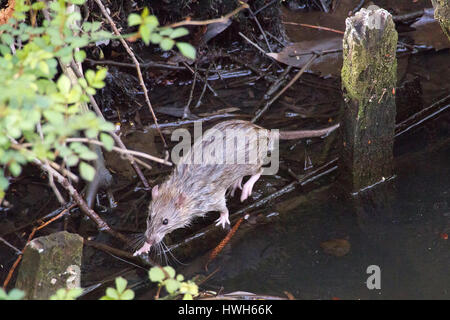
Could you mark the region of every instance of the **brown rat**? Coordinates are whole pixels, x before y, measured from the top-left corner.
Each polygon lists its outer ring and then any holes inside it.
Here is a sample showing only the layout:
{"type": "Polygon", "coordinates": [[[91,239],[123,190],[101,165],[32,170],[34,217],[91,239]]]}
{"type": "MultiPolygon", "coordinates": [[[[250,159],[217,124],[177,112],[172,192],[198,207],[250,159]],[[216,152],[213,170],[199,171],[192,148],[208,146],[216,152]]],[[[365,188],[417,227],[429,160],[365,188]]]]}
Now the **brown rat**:
{"type": "Polygon", "coordinates": [[[225,226],[229,221],[225,196],[228,189],[233,195],[237,188],[242,190],[240,201],[244,201],[251,194],[254,183],[259,179],[263,170],[262,166],[267,159],[267,151],[273,151],[275,139],[297,139],[323,136],[328,134],[337,128],[339,124],[323,129],[317,130],[287,131],[281,132],[265,129],[248,121],[240,120],[230,120],[219,123],[205,132],[202,137],[196,140],[192,148],[181,158],[173,172],[160,186],[155,186],[152,190],[152,201],[149,206],[149,214],[147,220],[147,228],[144,234],[145,241],[141,248],[133,254],[136,255],[148,252],[152,246],[159,244],[165,235],[176,229],[188,226],[195,217],[200,217],[211,211],[220,211],[220,217],[217,221],[217,225],[225,226]],[[251,176],[247,182],[242,187],[242,179],[246,176],[251,176]]]}

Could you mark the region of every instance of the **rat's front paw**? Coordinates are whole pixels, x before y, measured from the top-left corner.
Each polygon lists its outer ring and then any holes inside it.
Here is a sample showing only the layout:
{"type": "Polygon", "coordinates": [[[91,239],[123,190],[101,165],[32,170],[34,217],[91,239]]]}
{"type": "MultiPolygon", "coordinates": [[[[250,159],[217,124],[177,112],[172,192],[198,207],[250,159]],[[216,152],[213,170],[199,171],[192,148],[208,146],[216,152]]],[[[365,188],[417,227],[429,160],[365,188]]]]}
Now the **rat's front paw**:
{"type": "Polygon", "coordinates": [[[216,226],[222,225],[222,226],[225,230],[226,224],[230,224],[229,217],[228,213],[221,213],[220,217],[216,221],[216,226]]]}

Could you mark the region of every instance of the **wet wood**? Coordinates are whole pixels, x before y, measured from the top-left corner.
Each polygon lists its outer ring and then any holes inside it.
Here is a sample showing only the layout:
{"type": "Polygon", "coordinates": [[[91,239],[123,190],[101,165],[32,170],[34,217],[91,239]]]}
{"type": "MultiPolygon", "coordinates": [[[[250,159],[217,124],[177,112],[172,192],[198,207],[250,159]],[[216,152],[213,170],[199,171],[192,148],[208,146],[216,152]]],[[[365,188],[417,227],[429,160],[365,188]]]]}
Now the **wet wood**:
{"type": "Polygon", "coordinates": [[[443,30],[443,31],[450,41],[450,2],[447,0],[431,0],[432,4],[435,10],[434,15],[435,19],[438,20],[443,30]]]}
{"type": "Polygon", "coordinates": [[[396,72],[397,71],[396,48],[398,36],[392,17],[386,10],[371,5],[370,10],[362,9],[354,16],[346,19],[346,29],[343,42],[344,58],[342,72],[342,84],[344,92],[343,146],[341,159],[343,171],[342,179],[351,190],[355,192],[392,176],[393,147],[396,111],[395,100],[396,72]]]}

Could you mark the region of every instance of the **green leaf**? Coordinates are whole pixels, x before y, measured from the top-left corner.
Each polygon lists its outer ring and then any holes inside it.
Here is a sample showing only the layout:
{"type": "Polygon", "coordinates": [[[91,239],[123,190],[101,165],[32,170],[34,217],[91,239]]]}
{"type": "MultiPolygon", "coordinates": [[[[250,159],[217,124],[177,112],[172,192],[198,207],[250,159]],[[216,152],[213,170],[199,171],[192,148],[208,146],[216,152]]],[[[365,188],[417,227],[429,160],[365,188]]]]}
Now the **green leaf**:
{"type": "Polygon", "coordinates": [[[156,16],[152,15],[145,18],[145,24],[150,25],[148,26],[152,29],[156,28],[159,24],[159,22],[156,16]]]}
{"type": "Polygon", "coordinates": [[[171,28],[165,28],[163,29],[158,33],[162,36],[168,36],[175,31],[171,28]]]}
{"type": "Polygon", "coordinates": [[[57,112],[53,110],[45,110],[43,113],[44,117],[50,122],[55,124],[59,124],[64,122],[64,116],[59,112],[57,112]]]}
{"type": "Polygon", "coordinates": [[[175,268],[173,268],[170,266],[166,266],[162,268],[168,273],[168,274],[170,278],[174,278],[176,273],[174,269],[175,268]]]}
{"type": "Polygon", "coordinates": [[[76,5],[82,5],[84,4],[86,0],[68,0],[68,2],[69,2],[76,5]]]}
{"type": "Polygon", "coordinates": [[[72,288],[67,291],[67,298],[71,300],[75,300],[76,299],[83,293],[83,289],[81,288],[72,288]]]}
{"type": "Polygon", "coordinates": [[[113,299],[114,300],[119,300],[119,296],[116,290],[117,289],[111,288],[107,288],[106,291],[106,296],[108,296],[108,297],[113,299]]]}
{"type": "Polygon", "coordinates": [[[90,69],[85,72],[85,77],[89,85],[94,82],[95,78],[95,72],[92,70],[90,69]]]}
{"type": "Polygon", "coordinates": [[[131,26],[140,25],[142,23],[142,19],[140,15],[133,13],[128,16],[128,25],[131,26]]]}
{"type": "Polygon", "coordinates": [[[38,63],[38,67],[40,71],[46,75],[48,75],[50,71],[48,64],[44,61],[41,61],[38,63]]]}
{"type": "Polygon", "coordinates": [[[11,162],[8,167],[9,171],[16,177],[20,175],[22,169],[20,165],[16,162],[11,162]]]}
{"type": "Polygon", "coordinates": [[[83,62],[86,57],[86,54],[84,50],[79,50],[81,51],[76,51],[74,55],[75,60],[78,62],[83,62]]]}
{"type": "Polygon", "coordinates": [[[152,36],[150,27],[147,25],[141,25],[141,26],[139,29],[140,34],[142,39],[146,45],[148,45],[150,41],[151,37],[152,36]]]}
{"type": "Polygon", "coordinates": [[[150,37],[150,42],[153,44],[159,44],[163,39],[163,37],[162,37],[157,33],[152,33],[150,37]]]}
{"type": "Polygon", "coordinates": [[[184,280],[184,276],[182,274],[178,274],[176,277],[176,280],[182,282],[184,280]]]}
{"type": "Polygon", "coordinates": [[[196,50],[191,44],[183,42],[177,42],[176,45],[180,51],[184,56],[193,60],[195,60],[196,56],[196,50]]]}
{"type": "Polygon", "coordinates": [[[8,45],[11,45],[13,43],[14,39],[9,33],[3,33],[0,38],[2,42],[8,45]]]}
{"type": "Polygon", "coordinates": [[[45,7],[45,3],[43,2],[36,2],[32,4],[31,7],[34,10],[40,10],[44,8],[45,7]]]}
{"type": "Polygon", "coordinates": [[[121,300],[130,300],[134,299],[135,294],[134,293],[131,289],[127,289],[126,291],[125,289],[125,293],[124,291],[121,296],[121,300]]]}
{"type": "Polygon", "coordinates": [[[114,146],[114,140],[109,134],[105,133],[101,133],[100,135],[100,139],[103,144],[104,148],[108,151],[111,152],[114,146]]]}
{"type": "Polygon", "coordinates": [[[165,51],[172,49],[172,48],[175,43],[175,41],[169,38],[165,38],[161,41],[160,45],[161,49],[163,49],[165,51]]]}
{"type": "Polygon", "coordinates": [[[87,149],[82,149],[84,150],[80,152],[79,155],[81,159],[89,161],[96,160],[97,158],[97,154],[89,149],[90,148],[85,148],[87,149]]]}
{"type": "Polygon", "coordinates": [[[174,293],[178,289],[180,285],[179,282],[174,279],[168,279],[164,282],[165,284],[166,290],[170,293],[174,293]]]}
{"type": "Polygon", "coordinates": [[[193,300],[193,298],[191,294],[188,293],[183,296],[183,300],[193,300]]]}
{"type": "Polygon", "coordinates": [[[95,175],[95,168],[85,162],[80,162],[79,167],[80,174],[83,179],[88,181],[92,181],[93,180],[95,175]]]}
{"type": "Polygon", "coordinates": [[[79,159],[77,155],[73,154],[70,155],[65,158],[67,166],[71,167],[76,165],[78,163],[79,159]]]}
{"type": "Polygon", "coordinates": [[[160,267],[152,267],[149,272],[149,277],[152,282],[158,282],[162,281],[165,277],[164,273],[161,269],[160,267]]]}
{"type": "Polygon", "coordinates": [[[20,300],[25,296],[25,292],[16,288],[13,288],[8,294],[8,300],[20,300]]]}
{"type": "Polygon", "coordinates": [[[8,180],[4,177],[5,176],[0,175],[0,190],[6,190],[8,188],[9,184],[8,180]]]}
{"type": "Polygon", "coordinates": [[[115,279],[116,287],[116,288],[119,294],[120,294],[125,291],[127,284],[127,280],[122,277],[118,277],[115,279]]]}
{"type": "Polygon", "coordinates": [[[68,94],[71,86],[71,84],[70,80],[65,74],[61,75],[57,82],[57,86],[59,90],[62,94],[68,94]]]}
{"type": "Polygon", "coordinates": [[[169,36],[169,37],[173,39],[181,37],[186,35],[190,33],[189,32],[186,28],[181,27],[174,30],[169,36]]]}
{"type": "Polygon", "coordinates": [[[142,18],[146,18],[149,14],[149,10],[148,7],[145,7],[142,12],[141,15],[142,18]]]}
{"type": "Polygon", "coordinates": [[[4,289],[0,287],[0,300],[5,300],[9,297],[8,296],[4,289]]]}

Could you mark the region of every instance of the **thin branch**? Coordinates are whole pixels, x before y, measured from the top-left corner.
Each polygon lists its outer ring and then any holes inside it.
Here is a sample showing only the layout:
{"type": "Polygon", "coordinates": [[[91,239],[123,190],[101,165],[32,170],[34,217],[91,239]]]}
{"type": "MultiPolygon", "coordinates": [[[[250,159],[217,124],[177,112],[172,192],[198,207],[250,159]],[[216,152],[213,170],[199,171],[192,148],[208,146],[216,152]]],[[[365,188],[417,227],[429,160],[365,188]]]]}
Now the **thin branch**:
{"type": "Polygon", "coordinates": [[[242,37],[248,42],[256,48],[262,53],[265,55],[267,55],[267,54],[262,48],[252,41],[250,39],[240,32],[238,34],[242,37]]]}
{"type": "MultiPolygon", "coordinates": [[[[242,10],[248,8],[248,4],[242,2],[242,5],[231,12],[220,18],[211,19],[202,21],[188,20],[183,21],[175,23],[166,26],[164,27],[173,28],[178,27],[186,25],[208,25],[208,24],[224,22],[225,21],[242,10]]],[[[97,1],[99,0],[94,0],[97,1]]]]}
{"type": "Polygon", "coordinates": [[[268,102],[265,105],[260,111],[258,111],[254,117],[251,122],[256,122],[268,109],[272,103],[276,100],[291,86],[296,82],[309,66],[318,56],[317,54],[313,54],[313,55],[308,61],[299,71],[289,83],[282,89],[268,102]]]}
{"type": "MultiPolygon", "coordinates": [[[[123,154],[127,154],[137,156],[144,158],[163,164],[170,166],[172,165],[172,163],[166,160],[156,157],[150,155],[142,152],[130,150],[125,148],[121,148],[114,146],[113,149],[115,151],[123,154]]],[[[64,141],[69,142],[75,142],[90,143],[98,145],[104,147],[104,144],[100,141],[92,139],[84,138],[68,138],[64,141]]]]}
{"type": "Polygon", "coordinates": [[[115,34],[119,36],[119,40],[122,44],[133,61],[136,66],[137,73],[139,81],[144,93],[145,99],[151,113],[156,126],[158,132],[164,144],[165,148],[167,148],[167,144],[163,135],[160,129],[159,130],[158,122],[150,101],[147,88],[144,81],[141,70],[140,65],[131,49],[121,35],[114,22],[108,13],[101,0],[94,0],[97,4],[102,12],[102,13],[106,18],[110,24],[115,34]]]}
{"type": "Polygon", "coordinates": [[[340,34],[344,34],[344,32],[342,31],[331,28],[326,27],[318,26],[307,24],[291,22],[283,22],[285,21],[281,22],[284,24],[301,26],[316,29],[323,30],[332,32],[340,34]]]}
{"type": "Polygon", "coordinates": [[[248,9],[251,15],[258,27],[261,33],[262,34],[267,46],[269,51],[272,52],[272,50],[265,33],[256,16],[253,12],[249,6],[248,9]]]}
{"type": "MultiPolygon", "coordinates": [[[[190,92],[189,98],[187,103],[184,108],[183,117],[183,119],[191,117],[191,115],[192,115],[189,107],[191,103],[197,80],[197,76],[198,72],[196,67],[194,74],[194,76],[192,86],[190,92]]],[[[207,77],[206,78],[207,80],[207,77]]]]}

